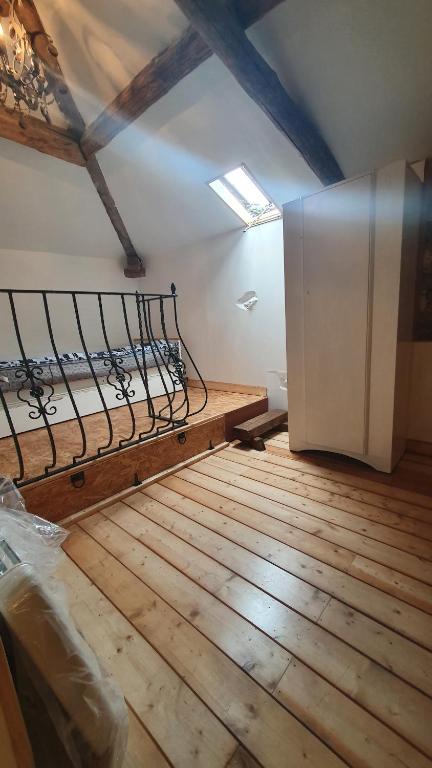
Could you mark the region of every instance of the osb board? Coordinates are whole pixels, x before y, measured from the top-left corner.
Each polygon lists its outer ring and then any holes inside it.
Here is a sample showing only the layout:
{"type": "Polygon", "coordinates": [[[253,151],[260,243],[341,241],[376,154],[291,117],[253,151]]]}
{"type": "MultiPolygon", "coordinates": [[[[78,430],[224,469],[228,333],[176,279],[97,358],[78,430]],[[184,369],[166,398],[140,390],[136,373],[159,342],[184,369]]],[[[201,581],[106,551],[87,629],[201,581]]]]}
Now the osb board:
{"type": "MultiPolygon", "coordinates": [[[[218,391],[209,391],[208,401],[204,410],[199,411],[203,404],[203,390],[191,387],[189,391],[190,410],[195,414],[188,417],[187,422],[191,424],[202,422],[256,401],[259,395],[218,391]]],[[[26,481],[43,475],[46,467],[52,465],[53,457],[48,433],[45,427],[18,435],[23,458],[26,481]]],[[[82,451],[82,438],[77,419],[52,425],[52,432],[56,449],[56,467],[72,466],[74,456],[79,456],[82,451]]],[[[99,412],[82,418],[86,436],[86,457],[90,460],[96,455],[100,446],[106,446],[109,439],[107,420],[104,412],[99,412]]],[[[112,445],[118,445],[121,440],[128,441],[131,431],[131,420],[128,405],[109,410],[113,430],[112,445]]],[[[0,464],[2,472],[14,478],[20,473],[14,443],[11,437],[0,438],[0,464]]],[[[136,434],[152,429],[152,422],[148,415],[148,406],[146,400],[132,404],[136,422],[136,434]]],[[[152,400],[156,412],[166,404],[166,397],[159,397],[152,400]]],[[[174,409],[183,402],[183,395],[178,392],[173,402],[174,409]]]]}
{"type": "Polygon", "coordinates": [[[170,434],[123,450],[48,479],[32,484],[21,489],[28,511],[50,520],[56,521],[101,501],[133,485],[137,474],[140,482],[184,461],[208,449],[210,445],[215,446],[223,442],[225,438],[224,416],[222,415],[207,421],[186,427],[170,434]],[[80,488],[75,488],[71,482],[71,476],[81,469],[84,473],[85,484],[80,488]],[[183,444],[179,442],[178,437],[183,431],[187,438],[183,444]]]}
{"type": "MultiPolygon", "coordinates": [[[[62,526],[67,527],[74,525],[84,519],[120,501],[124,500],[129,496],[134,494],[138,491],[136,486],[132,486],[114,495],[80,511],[60,520],[62,526]]],[[[149,485],[154,483],[159,482],[184,468],[188,468],[198,462],[215,454],[228,447],[229,443],[225,441],[213,448],[198,454],[157,474],[141,482],[139,489],[141,491],[149,485]]]]}

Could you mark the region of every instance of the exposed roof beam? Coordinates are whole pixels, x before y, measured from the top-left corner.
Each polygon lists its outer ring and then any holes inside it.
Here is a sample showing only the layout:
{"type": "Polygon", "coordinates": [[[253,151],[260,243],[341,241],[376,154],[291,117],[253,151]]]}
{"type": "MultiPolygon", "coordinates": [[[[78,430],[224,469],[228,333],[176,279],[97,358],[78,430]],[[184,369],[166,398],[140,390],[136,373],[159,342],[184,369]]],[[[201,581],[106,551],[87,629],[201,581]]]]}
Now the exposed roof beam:
{"type": "Polygon", "coordinates": [[[29,115],[25,115],[0,105],[0,137],[16,142],[35,149],[41,152],[80,166],[86,166],[86,161],[77,141],[68,131],[53,127],[38,119],[29,115]]]}
{"type": "MultiPolygon", "coordinates": [[[[119,133],[167,93],[186,76],[212,55],[213,51],[193,27],[188,27],[178,40],[174,42],[155,57],[135,76],[129,84],[85,131],[81,144],[84,153],[87,157],[103,148],[119,133]]],[[[240,25],[245,28],[249,27],[283,0],[230,0],[230,5],[240,25]]]]}
{"type": "Polygon", "coordinates": [[[342,172],[330,149],[316,127],[300,106],[295,103],[285,90],[277,75],[252,44],[239,23],[233,11],[220,0],[174,0],[209,47],[224,63],[245,91],[267,115],[279,130],[288,137],[323,184],[331,184],[344,178],[342,172]]]}
{"type": "Polygon", "coordinates": [[[99,164],[95,156],[88,159],[86,167],[120,241],[127,257],[127,266],[124,271],[126,277],[138,277],[145,276],[145,270],[142,261],[138,256],[113,198],[111,194],[99,164]]]}
{"type": "MultiPolygon", "coordinates": [[[[85,122],[64,79],[58,57],[58,53],[51,38],[46,31],[33,0],[20,0],[16,5],[16,14],[30,37],[33,49],[47,68],[47,76],[51,79],[54,96],[59,107],[67,119],[75,136],[80,139],[85,128],[85,122]]],[[[142,261],[135,249],[97,161],[87,162],[77,144],[80,161],[79,165],[85,166],[127,257],[127,264],[124,272],[127,277],[140,277],[145,275],[145,269],[142,261]]],[[[14,125],[9,125],[10,135],[0,134],[11,139],[35,148],[52,155],[73,161],[58,151],[60,136],[69,135],[65,132],[51,128],[38,119],[26,117],[27,130],[15,131],[15,135],[11,135],[14,125]],[[47,136],[51,136],[51,142],[56,138],[57,144],[49,144],[47,136]],[[27,127],[31,127],[30,133],[27,127]],[[39,137],[45,137],[45,141],[39,137]]],[[[18,128],[22,123],[18,117],[18,128]]],[[[6,117],[4,130],[6,134],[6,117]]],[[[2,128],[0,121],[0,133],[2,128]]]]}

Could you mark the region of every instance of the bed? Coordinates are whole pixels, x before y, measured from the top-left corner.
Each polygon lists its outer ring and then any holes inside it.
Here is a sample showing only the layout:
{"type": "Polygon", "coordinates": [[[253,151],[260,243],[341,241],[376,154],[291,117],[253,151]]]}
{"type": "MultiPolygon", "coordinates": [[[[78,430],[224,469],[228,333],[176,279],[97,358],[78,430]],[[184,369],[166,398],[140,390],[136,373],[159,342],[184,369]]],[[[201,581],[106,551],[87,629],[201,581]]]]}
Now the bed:
{"type": "MultiPolygon", "coordinates": [[[[25,432],[43,426],[43,422],[36,409],[35,384],[38,388],[50,425],[76,418],[71,399],[68,394],[65,377],[72,393],[80,415],[84,416],[102,411],[105,404],[108,409],[124,406],[127,401],[125,394],[131,403],[148,399],[147,391],[152,398],[181,389],[184,366],[181,359],[181,345],[178,339],[159,339],[144,345],[135,342],[131,345],[89,352],[87,357],[84,351],[63,352],[56,357],[49,355],[27,359],[27,367],[23,360],[0,360],[0,385],[17,433],[25,432]],[[28,368],[32,373],[33,383],[28,374],[28,368]]],[[[4,409],[0,408],[0,438],[11,434],[4,409]]]]}

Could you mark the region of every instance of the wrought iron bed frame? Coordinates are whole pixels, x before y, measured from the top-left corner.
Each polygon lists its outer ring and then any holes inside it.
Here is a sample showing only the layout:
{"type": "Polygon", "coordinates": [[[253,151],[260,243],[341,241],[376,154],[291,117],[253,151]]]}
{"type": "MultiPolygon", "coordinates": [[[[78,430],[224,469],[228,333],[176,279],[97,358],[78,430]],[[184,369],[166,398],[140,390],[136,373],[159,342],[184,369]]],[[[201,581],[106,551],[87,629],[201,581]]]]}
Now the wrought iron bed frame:
{"type": "Polygon", "coordinates": [[[41,418],[48,437],[52,456],[52,460],[40,475],[27,477],[19,437],[20,433],[16,431],[4,393],[0,386],[0,402],[4,410],[14,445],[20,474],[13,481],[20,487],[81,465],[186,425],[188,418],[201,412],[207,406],[208,394],[205,383],[181,335],[178,319],[176,287],[172,284],[170,294],[147,294],[141,293],[16,289],[0,289],[0,295],[7,295],[15,334],[23,365],[14,374],[20,382],[16,397],[29,406],[29,417],[36,421],[41,418]],[[27,357],[20,328],[20,320],[14,298],[17,294],[33,294],[41,296],[49,340],[80,430],[82,449],[67,465],[58,466],[55,439],[49,418],[58,411],[51,399],[55,393],[52,384],[41,379],[42,367],[27,357]],[[108,430],[108,443],[98,447],[95,454],[87,456],[87,439],[84,418],[80,413],[57,347],[48,298],[53,295],[62,295],[71,297],[79,339],[106,419],[108,430]],[[110,414],[87,346],[77,298],[84,295],[96,297],[100,324],[107,351],[104,364],[109,369],[106,379],[107,383],[116,389],[116,400],[125,400],[131,420],[131,434],[126,438],[120,439],[117,445],[113,445],[114,433],[110,414]],[[107,332],[103,302],[104,297],[119,296],[126,334],[146,395],[147,409],[151,424],[147,430],[139,431],[131,399],[136,393],[131,387],[132,375],[122,366],[123,358],[113,355],[107,332]],[[186,365],[168,338],[166,324],[166,306],[169,302],[173,310],[174,325],[182,349],[203,386],[203,403],[196,411],[190,410],[186,372],[186,365]],[[151,348],[156,368],[163,385],[165,403],[156,413],[150,393],[145,351],[146,346],[151,348]],[[142,360],[139,359],[131,333],[131,325],[126,304],[126,297],[133,297],[137,316],[139,332],[138,344],[141,348],[142,360]],[[154,331],[152,307],[156,309],[167,351],[166,360],[160,349],[154,331]],[[182,389],[182,402],[174,408],[174,400],[179,390],[176,386],[182,389]],[[172,394],[168,389],[164,373],[173,386],[172,394]],[[37,402],[33,403],[26,396],[25,392],[37,402]]]}

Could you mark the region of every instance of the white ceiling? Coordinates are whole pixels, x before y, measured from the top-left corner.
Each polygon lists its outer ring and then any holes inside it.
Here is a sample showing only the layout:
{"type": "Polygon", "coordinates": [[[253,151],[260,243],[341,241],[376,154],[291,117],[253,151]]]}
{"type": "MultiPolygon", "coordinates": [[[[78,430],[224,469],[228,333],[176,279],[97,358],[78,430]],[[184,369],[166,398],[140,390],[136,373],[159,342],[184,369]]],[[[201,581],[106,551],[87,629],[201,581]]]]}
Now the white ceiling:
{"type": "Polygon", "coordinates": [[[321,130],[347,176],[354,175],[399,159],[416,160],[432,154],[432,0],[286,0],[263,19],[251,34],[253,41],[274,67],[294,98],[306,108],[321,130]]]}
{"type": "Polygon", "coordinates": [[[241,89],[219,60],[213,57],[174,88],[160,103],[156,109],[152,108],[97,155],[114,198],[121,204],[121,212],[133,240],[140,252],[149,255],[160,254],[191,242],[214,236],[243,224],[206,184],[216,176],[244,162],[255,175],[263,187],[279,204],[318,188],[320,184],[298,153],[241,89]]]}
{"type": "MultiPolygon", "coordinates": [[[[278,72],[293,97],[301,103],[318,124],[346,175],[353,175],[402,157],[412,160],[432,154],[432,0],[286,0],[250,30],[252,40],[278,72]]],[[[181,82],[98,155],[115,200],[140,253],[158,257],[178,246],[216,235],[240,225],[237,219],[205,184],[208,180],[243,161],[279,204],[316,188],[319,184],[297,152],[247,96],[215,56],[181,82]]],[[[38,0],[38,9],[59,50],[63,70],[87,122],[93,120],[106,105],[155,54],[179,35],[187,24],[173,0],[115,0],[38,0]]],[[[0,151],[9,172],[19,173],[15,182],[0,191],[0,227],[11,247],[23,249],[35,242],[34,250],[118,256],[118,243],[84,171],[2,141],[0,151]],[[39,226],[40,214],[33,210],[36,178],[50,214],[44,211],[44,228],[39,226]],[[26,210],[26,220],[14,221],[11,192],[26,210]]]]}
{"type": "Polygon", "coordinates": [[[37,0],[37,6],[46,28],[53,38],[59,51],[63,71],[67,81],[73,91],[79,107],[87,123],[93,121],[105,107],[155,55],[180,35],[187,26],[187,21],[173,0],[66,0],[37,0]]]}

